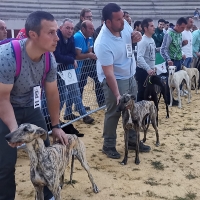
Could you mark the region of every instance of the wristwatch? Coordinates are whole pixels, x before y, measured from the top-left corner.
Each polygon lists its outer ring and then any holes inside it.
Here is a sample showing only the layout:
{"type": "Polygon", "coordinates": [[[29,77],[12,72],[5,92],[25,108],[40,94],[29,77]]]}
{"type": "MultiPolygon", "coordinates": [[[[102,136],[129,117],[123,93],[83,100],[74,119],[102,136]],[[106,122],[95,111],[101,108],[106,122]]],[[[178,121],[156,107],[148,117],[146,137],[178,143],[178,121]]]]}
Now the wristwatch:
{"type": "Polygon", "coordinates": [[[52,130],[53,128],[57,128],[60,129],[61,127],[61,125],[59,124],[55,124],[57,125],[52,126],[52,130]]]}

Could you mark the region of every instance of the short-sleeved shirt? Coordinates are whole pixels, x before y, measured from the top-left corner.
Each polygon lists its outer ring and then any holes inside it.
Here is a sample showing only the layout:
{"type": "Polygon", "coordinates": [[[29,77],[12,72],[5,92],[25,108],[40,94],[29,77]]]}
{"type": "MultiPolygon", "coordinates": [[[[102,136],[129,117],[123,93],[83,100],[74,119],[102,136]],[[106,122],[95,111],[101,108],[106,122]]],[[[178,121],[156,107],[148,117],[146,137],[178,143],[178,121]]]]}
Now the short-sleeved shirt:
{"type": "Polygon", "coordinates": [[[133,54],[131,59],[127,57],[126,44],[128,44],[132,46],[132,42],[131,35],[133,31],[132,27],[124,19],[124,28],[121,32],[121,37],[117,37],[112,34],[105,24],[103,26],[95,42],[94,47],[94,51],[97,57],[97,72],[99,81],[102,82],[105,77],[105,75],[103,71],[102,66],[106,66],[113,65],[115,78],[118,79],[124,80],[128,79],[134,75],[135,73],[136,67],[135,58],[133,54]]]}
{"type": "MultiPolygon", "coordinates": [[[[13,107],[30,107],[34,105],[33,98],[33,87],[40,85],[40,83],[44,74],[45,68],[45,58],[44,54],[39,62],[35,62],[31,60],[26,51],[25,46],[27,38],[19,41],[21,48],[21,70],[19,76],[15,78],[16,70],[16,62],[14,53],[10,43],[5,44],[0,46],[0,82],[4,84],[13,84],[13,87],[11,91],[10,97],[10,101],[13,107]]],[[[52,82],[56,80],[57,66],[54,56],[50,53],[50,58],[51,62],[50,67],[50,71],[47,73],[45,82],[52,82]]]]}

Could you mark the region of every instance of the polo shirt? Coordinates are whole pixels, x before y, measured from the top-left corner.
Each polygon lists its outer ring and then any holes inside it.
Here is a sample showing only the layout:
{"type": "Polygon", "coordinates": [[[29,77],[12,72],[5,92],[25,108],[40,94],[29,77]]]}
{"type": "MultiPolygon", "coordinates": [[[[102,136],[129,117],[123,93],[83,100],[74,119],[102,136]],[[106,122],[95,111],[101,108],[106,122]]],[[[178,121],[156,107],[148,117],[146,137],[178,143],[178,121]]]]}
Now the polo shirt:
{"type": "Polygon", "coordinates": [[[193,49],[193,56],[197,58],[197,57],[196,53],[200,51],[200,30],[194,30],[196,31],[192,32],[193,39],[192,43],[193,49]]]}
{"type": "Polygon", "coordinates": [[[126,20],[124,20],[124,29],[120,32],[121,36],[122,37],[117,37],[112,34],[105,24],[103,26],[95,42],[94,47],[94,51],[97,57],[97,73],[99,81],[102,82],[105,77],[105,75],[103,71],[102,66],[106,66],[113,65],[115,78],[118,79],[124,80],[128,79],[134,75],[135,73],[136,67],[135,58],[133,54],[131,59],[127,57],[126,44],[128,44],[132,46],[132,42],[131,35],[133,32],[133,30],[126,20]]]}

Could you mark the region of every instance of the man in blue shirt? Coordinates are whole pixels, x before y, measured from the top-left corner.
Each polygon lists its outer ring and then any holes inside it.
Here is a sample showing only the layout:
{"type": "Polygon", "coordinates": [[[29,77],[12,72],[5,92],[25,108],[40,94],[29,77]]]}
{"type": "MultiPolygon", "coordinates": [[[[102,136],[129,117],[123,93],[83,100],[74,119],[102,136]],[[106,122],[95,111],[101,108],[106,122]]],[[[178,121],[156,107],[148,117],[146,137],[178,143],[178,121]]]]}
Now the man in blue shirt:
{"type": "Polygon", "coordinates": [[[101,85],[99,81],[97,76],[96,65],[96,55],[92,52],[93,50],[93,38],[91,38],[94,33],[94,27],[91,21],[87,20],[81,24],[81,30],[77,32],[74,36],[76,53],[76,59],[80,60],[84,60],[81,64],[76,71],[78,76],[80,90],[81,92],[81,96],[83,93],[84,87],[87,83],[87,80],[88,76],[92,78],[94,80],[95,84],[95,91],[98,104],[100,108],[104,103],[104,96],[101,85]],[[85,60],[85,59],[89,59],[88,58],[92,60],[85,60]]]}
{"type": "MultiPolygon", "coordinates": [[[[97,69],[99,81],[102,82],[105,99],[107,110],[105,114],[104,127],[103,133],[104,141],[103,147],[102,151],[109,157],[115,159],[119,159],[120,155],[116,149],[116,140],[117,136],[116,131],[119,119],[122,113],[116,112],[117,108],[121,95],[128,92],[136,96],[137,96],[137,84],[134,76],[136,68],[135,58],[132,51],[132,42],[139,42],[141,39],[141,34],[138,32],[133,32],[133,29],[123,17],[123,13],[121,9],[117,4],[113,3],[109,3],[103,8],[102,13],[105,22],[95,42],[94,49],[98,59],[97,62],[97,69]]],[[[131,130],[129,134],[129,149],[136,149],[136,136],[135,132],[131,130]]],[[[150,147],[145,145],[141,141],[139,147],[141,151],[146,152],[150,152],[150,147]]]]}

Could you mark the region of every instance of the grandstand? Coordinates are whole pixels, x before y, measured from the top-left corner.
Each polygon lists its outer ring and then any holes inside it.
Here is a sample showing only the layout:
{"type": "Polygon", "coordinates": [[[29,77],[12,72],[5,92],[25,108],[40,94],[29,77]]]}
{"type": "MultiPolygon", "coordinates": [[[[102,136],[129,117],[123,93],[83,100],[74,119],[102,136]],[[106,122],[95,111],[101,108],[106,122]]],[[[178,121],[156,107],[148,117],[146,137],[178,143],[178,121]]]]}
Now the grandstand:
{"type": "MultiPolygon", "coordinates": [[[[92,0],[88,1],[84,0],[77,1],[61,0],[24,0],[0,0],[0,18],[6,21],[9,29],[19,29],[23,27],[24,23],[24,19],[26,19],[27,15],[33,11],[40,10],[44,10],[49,12],[53,14],[56,18],[59,21],[64,18],[68,17],[74,19],[76,23],[79,18],[79,13],[82,8],[90,8],[92,11],[94,22],[95,27],[100,24],[101,12],[103,6],[112,1],[106,0],[92,0]]],[[[194,11],[195,7],[200,7],[200,0],[175,0],[177,1],[170,0],[166,1],[162,0],[128,0],[124,1],[120,0],[115,0],[123,9],[129,12],[133,20],[142,19],[146,17],[150,17],[156,20],[160,18],[163,18],[169,21],[174,21],[181,16],[192,16],[194,11]]]]}

